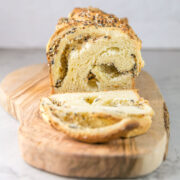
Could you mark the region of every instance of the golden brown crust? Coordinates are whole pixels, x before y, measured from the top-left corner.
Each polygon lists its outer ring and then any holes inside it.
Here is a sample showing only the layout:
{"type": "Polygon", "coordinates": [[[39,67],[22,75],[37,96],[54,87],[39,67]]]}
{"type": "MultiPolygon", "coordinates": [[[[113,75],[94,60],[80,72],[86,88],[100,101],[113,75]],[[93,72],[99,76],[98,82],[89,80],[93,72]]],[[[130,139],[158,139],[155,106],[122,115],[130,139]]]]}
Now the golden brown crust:
{"type": "Polygon", "coordinates": [[[76,8],[70,13],[68,18],[60,18],[56,27],[57,30],[62,29],[67,26],[69,25],[72,26],[89,26],[106,27],[112,27],[119,28],[120,31],[125,33],[129,35],[131,38],[141,42],[141,41],[137,36],[131,27],[129,26],[127,18],[119,18],[112,14],[109,14],[104,12],[97,8],[94,8],[90,7],[88,8],[76,8]]]}
{"type": "MultiPolygon", "coordinates": [[[[127,122],[123,124],[118,123],[117,127],[115,127],[109,130],[106,128],[104,128],[103,132],[99,133],[100,132],[92,132],[92,130],[88,132],[84,131],[81,131],[77,129],[74,129],[74,127],[70,128],[70,127],[64,125],[60,125],[54,121],[50,116],[49,118],[49,124],[54,128],[64,133],[70,137],[83,142],[92,143],[99,143],[108,142],[108,141],[122,137],[126,138],[131,137],[137,136],[143,134],[147,132],[151,125],[151,118],[136,118],[129,120],[127,120],[127,122]]],[[[113,120],[109,117],[110,119],[108,120],[113,120]]],[[[122,121],[126,121],[125,119],[122,121]]],[[[106,116],[106,114],[103,115],[106,116]]]]}
{"type": "Polygon", "coordinates": [[[76,8],[70,13],[68,18],[60,18],[57,25],[57,29],[63,25],[71,24],[80,22],[84,23],[84,26],[87,22],[87,24],[91,24],[103,26],[113,26],[117,27],[123,24],[129,25],[128,24],[128,19],[126,18],[122,18],[120,19],[115,16],[116,15],[108,14],[106,13],[97,8],[93,8],[89,7],[90,8],[76,8]]]}
{"type": "MultiPolygon", "coordinates": [[[[89,26],[94,26],[98,28],[101,27],[118,28],[121,32],[125,33],[131,38],[140,42],[139,44],[141,44],[141,40],[139,39],[133,30],[129,25],[128,23],[128,19],[126,18],[118,19],[115,15],[109,14],[106,13],[97,8],[94,8],[91,7],[87,8],[76,8],[70,13],[69,18],[60,18],[56,27],[56,31],[51,37],[47,46],[47,56],[49,61],[49,54],[51,54],[51,47],[53,52],[53,54],[56,49],[56,48],[53,49],[50,44],[52,43],[58,34],[68,29],[72,29],[76,27],[76,26],[80,26],[84,27],[89,26]]],[[[55,45],[53,44],[54,47],[56,47],[56,43],[55,45]]],[[[64,37],[63,35],[62,38],[64,37]]]]}

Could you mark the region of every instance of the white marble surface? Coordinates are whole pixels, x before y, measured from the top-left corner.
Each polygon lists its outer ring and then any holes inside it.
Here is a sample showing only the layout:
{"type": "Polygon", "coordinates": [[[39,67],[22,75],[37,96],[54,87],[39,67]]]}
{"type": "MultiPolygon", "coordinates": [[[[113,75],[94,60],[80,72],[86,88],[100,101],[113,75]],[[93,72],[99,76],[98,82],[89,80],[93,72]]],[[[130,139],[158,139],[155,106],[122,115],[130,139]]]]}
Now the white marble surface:
{"type": "MultiPolygon", "coordinates": [[[[159,86],[162,93],[166,101],[170,114],[170,126],[171,134],[170,138],[169,151],[167,159],[156,171],[149,175],[145,177],[140,178],[140,180],[179,180],[180,178],[180,121],[179,117],[180,105],[180,51],[152,51],[143,51],[143,56],[146,62],[145,70],[147,70],[154,78],[159,86]]],[[[50,180],[71,179],[66,177],[57,176],[41,171],[30,166],[25,163],[21,157],[20,152],[18,146],[17,131],[19,123],[11,117],[0,107],[0,180],[33,180],[46,179],[50,180]]],[[[44,50],[0,50],[0,81],[10,72],[16,69],[24,66],[47,61],[46,60],[44,50]]]]}

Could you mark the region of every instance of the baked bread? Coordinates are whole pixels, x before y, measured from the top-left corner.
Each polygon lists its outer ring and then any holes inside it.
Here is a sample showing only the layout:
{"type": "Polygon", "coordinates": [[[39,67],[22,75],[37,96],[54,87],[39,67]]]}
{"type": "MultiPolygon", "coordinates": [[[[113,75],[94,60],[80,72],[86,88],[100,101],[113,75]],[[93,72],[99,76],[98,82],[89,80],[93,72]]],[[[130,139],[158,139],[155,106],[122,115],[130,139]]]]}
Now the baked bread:
{"type": "Polygon", "coordinates": [[[42,117],[45,121],[49,123],[56,129],[63,132],[69,136],[73,138],[81,141],[90,143],[105,142],[115,138],[122,137],[131,137],[139,135],[144,133],[150,128],[152,120],[153,111],[148,102],[139,96],[136,90],[120,90],[118,91],[89,92],[79,93],[72,93],[58,94],[52,95],[48,98],[42,98],[40,105],[40,113],[42,117]]]}
{"type": "Polygon", "coordinates": [[[127,89],[134,88],[134,79],[139,73],[144,64],[142,59],[140,50],[141,48],[141,42],[140,40],[129,25],[127,18],[120,19],[111,14],[108,14],[96,8],[76,8],[69,14],[68,18],[61,18],[56,26],[56,30],[50,39],[47,45],[47,57],[49,65],[51,85],[53,93],[70,92],[100,91],[105,90],[127,89]]]}

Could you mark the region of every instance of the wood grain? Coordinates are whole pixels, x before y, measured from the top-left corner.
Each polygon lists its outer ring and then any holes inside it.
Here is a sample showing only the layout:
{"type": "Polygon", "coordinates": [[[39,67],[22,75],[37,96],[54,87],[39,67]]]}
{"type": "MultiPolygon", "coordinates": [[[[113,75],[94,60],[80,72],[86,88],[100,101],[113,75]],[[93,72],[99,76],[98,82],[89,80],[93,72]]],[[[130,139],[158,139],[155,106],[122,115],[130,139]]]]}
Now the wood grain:
{"type": "Polygon", "coordinates": [[[155,114],[151,128],[146,134],[134,138],[124,139],[118,139],[105,144],[88,144],[76,141],[57,131],[44,122],[40,117],[39,112],[39,101],[42,96],[46,96],[50,94],[50,91],[47,65],[43,64],[39,65],[35,65],[18,70],[8,75],[2,82],[0,86],[0,101],[3,107],[14,117],[20,121],[19,134],[19,144],[22,156],[27,163],[37,168],[53,173],[65,176],[76,177],[107,178],[125,178],[141,176],[150,173],[158,167],[166,156],[168,147],[169,125],[169,118],[166,106],[157,86],[149,74],[143,71],[138,79],[137,78],[136,84],[141,96],[149,100],[151,105],[155,111],[155,114]]]}

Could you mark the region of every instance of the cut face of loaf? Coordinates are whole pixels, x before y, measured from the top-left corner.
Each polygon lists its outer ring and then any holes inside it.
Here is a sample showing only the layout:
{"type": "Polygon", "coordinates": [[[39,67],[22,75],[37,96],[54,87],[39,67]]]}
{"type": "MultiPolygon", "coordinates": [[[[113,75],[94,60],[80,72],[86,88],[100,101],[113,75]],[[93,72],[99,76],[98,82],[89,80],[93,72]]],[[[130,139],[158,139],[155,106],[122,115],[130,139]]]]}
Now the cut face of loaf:
{"type": "Polygon", "coordinates": [[[128,24],[127,19],[119,19],[113,15],[107,14],[95,8],[75,8],[68,18],[61,18],[57,24],[56,31],[50,39],[47,48],[47,56],[50,68],[50,76],[52,88],[54,93],[63,92],[74,92],[95,91],[134,88],[134,79],[139,73],[144,64],[144,63],[141,57],[141,42],[128,24]]]}
{"type": "Polygon", "coordinates": [[[90,93],[69,93],[53,95],[48,98],[42,98],[40,106],[40,112],[42,117],[45,121],[49,123],[56,129],[63,132],[69,136],[78,140],[91,143],[100,142],[105,142],[115,138],[122,137],[130,137],[139,135],[144,133],[150,128],[152,119],[153,111],[148,102],[139,96],[135,90],[123,90],[119,91],[98,92],[90,93]]]}

